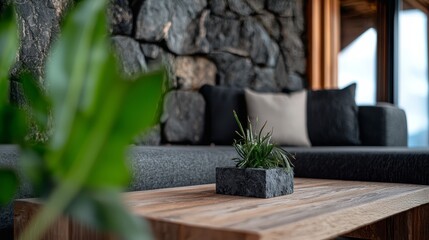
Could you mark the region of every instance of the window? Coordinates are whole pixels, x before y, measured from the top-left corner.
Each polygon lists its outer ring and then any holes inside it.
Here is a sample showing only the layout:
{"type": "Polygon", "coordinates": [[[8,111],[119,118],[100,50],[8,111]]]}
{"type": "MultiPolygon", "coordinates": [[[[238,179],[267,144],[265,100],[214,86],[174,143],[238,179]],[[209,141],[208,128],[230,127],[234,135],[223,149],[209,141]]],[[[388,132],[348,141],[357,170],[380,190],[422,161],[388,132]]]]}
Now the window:
{"type": "Polygon", "coordinates": [[[310,10],[309,18],[309,88],[322,88],[343,87],[353,82],[357,83],[356,101],[360,105],[374,104],[378,101],[394,103],[405,110],[407,115],[409,138],[409,146],[429,146],[429,95],[428,58],[429,54],[428,45],[428,25],[429,1],[425,0],[311,0],[308,5],[310,10]]]}
{"type": "Polygon", "coordinates": [[[375,28],[370,28],[357,38],[339,53],[339,80],[338,84],[340,88],[342,88],[354,82],[357,82],[356,101],[358,105],[373,105],[376,101],[376,48],[377,34],[375,28]]]}
{"type": "Polygon", "coordinates": [[[428,146],[428,90],[428,50],[427,15],[418,9],[400,10],[399,19],[399,60],[398,64],[399,69],[398,84],[398,102],[400,107],[406,110],[408,124],[409,142],[409,146],[413,147],[420,146],[428,146]]]}

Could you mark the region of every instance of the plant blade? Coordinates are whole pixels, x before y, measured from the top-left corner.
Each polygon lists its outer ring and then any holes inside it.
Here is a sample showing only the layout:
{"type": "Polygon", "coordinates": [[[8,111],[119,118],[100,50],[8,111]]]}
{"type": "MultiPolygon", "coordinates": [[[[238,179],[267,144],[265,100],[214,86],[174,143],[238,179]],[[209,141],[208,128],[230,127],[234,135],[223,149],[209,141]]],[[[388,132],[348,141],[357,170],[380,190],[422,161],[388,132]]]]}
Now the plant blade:
{"type": "Polygon", "coordinates": [[[0,190],[1,188],[0,195],[0,206],[6,205],[14,196],[16,192],[19,185],[19,181],[17,176],[15,172],[13,170],[9,169],[0,169],[0,190]]]}

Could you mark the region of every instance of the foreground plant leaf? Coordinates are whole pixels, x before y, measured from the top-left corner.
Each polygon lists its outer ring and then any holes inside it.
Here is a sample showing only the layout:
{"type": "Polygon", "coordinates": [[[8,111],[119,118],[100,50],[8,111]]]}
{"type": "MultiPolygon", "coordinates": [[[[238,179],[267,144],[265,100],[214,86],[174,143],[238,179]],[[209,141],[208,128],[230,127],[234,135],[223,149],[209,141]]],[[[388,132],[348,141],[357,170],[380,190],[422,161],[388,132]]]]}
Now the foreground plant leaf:
{"type": "Polygon", "coordinates": [[[22,84],[25,97],[29,106],[27,110],[31,116],[33,121],[31,122],[37,125],[39,131],[44,132],[48,130],[48,124],[49,112],[51,108],[51,104],[43,89],[39,86],[37,79],[33,75],[28,72],[24,72],[20,74],[20,80],[22,84]]]}
{"type": "Polygon", "coordinates": [[[7,169],[0,169],[0,190],[1,188],[0,195],[0,206],[3,206],[7,204],[14,196],[18,187],[19,183],[18,177],[17,176],[13,170],[7,169]]]}
{"type": "Polygon", "coordinates": [[[0,12],[0,127],[0,143],[9,143],[24,135],[24,130],[20,125],[23,121],[20,117],[16,115],[16,108],[9,105],[9,71],[15,59],[18,46],[18,39],[16,22],[14,9],[9,5],[4,12],[0,12]]]}
{"type": "MultiPolygon", "coordinates": [[[[9,70],[15,59],[18,46],[18,42],[16,22],[13,7],[8,7],[4,12],[0,12],[0,143],[9,143],[16,138],[25,134],[23,128],[24,124],[22,116],[17,114],[16,109],[9,105],[9,70]]],[[[16,193],[19,183],[18,179],[14,171],[9,169],[0,169],[0,206],[5,205],[11,201],[16,193]]]]}
{"type": "MultiPolygon", "coordinates": [[[[146,74],[137,79],[126,81],[120,74],[107,37],[105,9],[106,1],[87,1],[80,2],[66,20],[61,35],[54,46],[47,62],[46,71],[47,92],[52,104],[53,124],[52,137],[43,150],[25,149],[26,161],[23,165],[39,169],[33,172],[47,171],[48,178],[33,173],[39,185],[36,189],[44,189],[44,186],[55,186],[47,200],[43,209],[32,221],[29,227],[22,236],[26,239],[38,238],[57,217],[68,209],[71,215],[79,216],[80,208],[75,208],[75,200],[84,198],[88,204],[81,206],[94,206],[97,211],[85,211],[89,214],[93,212],[90,223],[95,226],[111,229],[127,239],[140,239],[146,236],[143,230],[141,220],[130,215],[120,203],[119,193],[129,182],[130,176],[125,159],[125,152],[131,141],[137,134],[154,124],[157,119],[158,105],[161,100],[165,71],[161,70],[146,74]],[[115,214],[123,219],[123,222],[115,218],[115,214]],[[98,194],[88,194],[89,189],[98,194]],[[34,164],[28,163],[37,158],[34,164]]],[[[43,108],[35,105],[39,112],[43,112],[43,108]]],[[[31,169],[26,171],[31,173],[31,169]]]]}
{"type": "Polygon", "coordinates": [[[18,46],[18,35],[15,17],[13,8],[9,6],[2,14],[0,11],[0,98],[2,102],[8,99],[8,80],[9,70],[15,59],[18,46]]]}

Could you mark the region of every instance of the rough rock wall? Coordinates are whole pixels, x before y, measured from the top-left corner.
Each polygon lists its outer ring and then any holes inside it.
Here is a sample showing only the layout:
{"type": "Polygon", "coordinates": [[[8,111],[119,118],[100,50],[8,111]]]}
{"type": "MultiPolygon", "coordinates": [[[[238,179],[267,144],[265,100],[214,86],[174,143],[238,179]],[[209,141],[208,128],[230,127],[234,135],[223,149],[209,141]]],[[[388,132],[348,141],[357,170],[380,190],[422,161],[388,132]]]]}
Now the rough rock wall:
{"type": "Polygon", "coordinates": [[[13,2],[17,13],[17,19],[19,28],[20,46],[16,61],[11,73],[12,77],[11,86],[11,100],[22,104],[23,100],[21,94],[19,82],[14,81],[23,70],[30,71],[39,81],[43,86],[44,65],[50,46],[57,36],[60,30],[59,26],[64,12],[72,1],[70,0],[11,0],[8,2],[13,2]]]}
{"type": "MultiPolygon", "coordinates": [[[[165,98],[162,125],[151,130],[148,138],[139,138],[138,144],[158,144],[162,140],[168,142],[179,142],[198,143],[203,139],[204,123],[204,100],[197,91],[203,84],[221,85],[233,87],[247,87],[260,91],[279,91],[283,88],[300,89],[305,85],[306,67],[304,5],[306,0],[111,0],[108,15],[111,23],[109,28],[113,46],[117,51],[125,74],[132,75],[164,65],[169,72],[169,90],[165,98]]],[[[21,45],[17,63],[11,75],[24,68],[29,69],[38,76],[43,84],[43,66],[51,43],[58,34],[61,16],[71,0],[15,0],[20,23],[21,45]]],[[[19,101],[19,88],[12,80],[12,97],[19,101]]]]}
{"type": "MultiPolygon", "coordinates": [[[[169,80],[170,92],[166,94],[162,119],[162,127],[157,127],[156,131],[160,132],[164,141],[180,143],[200,143],[203,137],[204,125],[204,100],[197,91],[203,84],[221,85],[233,87],[247,87],[260,91],[279,91],[283,88],[298,89],[303,88],[306,74],[305,23],[304,0],[149,0],[137,1],[115,0],[114,11],[122,13],[114,22],[113,31],[113,41],[122,59],[124,70],[127,74],[134,74],[157,66],[161,63],[166,64],[170,73],[169,80]]],[[[149,143],[159,142],[160,138],[153,141],[154,136],[160,137],[151,131],[149,143]]]]}

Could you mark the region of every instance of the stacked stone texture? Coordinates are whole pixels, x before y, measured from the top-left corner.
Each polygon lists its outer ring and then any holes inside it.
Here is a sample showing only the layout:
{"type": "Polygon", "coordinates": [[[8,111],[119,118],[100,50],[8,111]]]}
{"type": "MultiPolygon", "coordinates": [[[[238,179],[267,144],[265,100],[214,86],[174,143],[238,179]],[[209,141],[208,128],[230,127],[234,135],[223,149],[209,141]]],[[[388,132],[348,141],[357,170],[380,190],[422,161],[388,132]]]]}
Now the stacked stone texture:
{"type": "MultiPolygon", "coordinates": [[[[110,22],[109,30],[112,37],[112,43],[122,64],[124,75],[134,75],[164,65],[169,72],[168,89],[164,103],[161,125],[150,131],[151,139],[138,141],[155,144],[161,141],[183,143],[199,143],[203,140],[204,122],[204,101],[198,90],[203,84],[220,85],[242,88],[246,87],[259,91],[279,91],[283,88],[296,89],[302,88],[306,73],[306,51],[304,43],[305,32],[304,11],[304,0],[112,0],[107,11],[110,22]]],[[[15,69],[29,68],[39,76],[43,76],[43,66],[50,44],[57,34],[62,13],[68,1],[49,0],[17,2],[17,10],[21,26],[21,48],[15,69]]]]}
{"type": "Polygon", "coordinates": [[[152,69],[164,64],[169,71],[169,91],[166,95],[161,122],[163,128],[157,128],[165,142],[197,144],[203,140],[204,132],[204,100],[197,91],[203,84],[220,85],[243,88],[247,87],[259,91],[278,92],[283,88],[296,89],[303,88],[306,71],[306,51],[304,43],[305,24],[304,19],[304,0],[150,0],[127,2],[123,0],[113,1],[114,10],[111,14],[118,19],[112,22],[112,31],[113,37],[114,45],[119,48],[120,56],[123,60],[124,72],[134,74],[136,70],[152,69]],[[135,46],[140,44],[140,52],[135,46]]]}
{"type": "Polygon", "coordinates": [[[8,1],[2,0],[5,2],[10,2],[14,3],[17,15],[18,24],[20,31],[19,35],[20,39],[20,46],[16,62],[12,69],[11,74],[12,79],[10,83],[11,87],[11,100],[22,105],[25,101],[22,94],[22,87],[17,80],[22,71],[29,71],[36,77],[41,85],[43,85],[44,65],[51,45],[59,33],[60,29],[60,24],[63,14],[70,4],[70,1],[52,0],[32,0],[22,1],[12,0],[8,1]]]}

